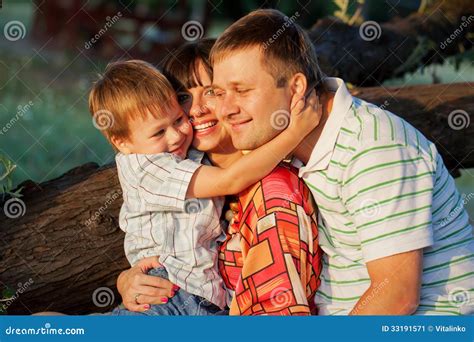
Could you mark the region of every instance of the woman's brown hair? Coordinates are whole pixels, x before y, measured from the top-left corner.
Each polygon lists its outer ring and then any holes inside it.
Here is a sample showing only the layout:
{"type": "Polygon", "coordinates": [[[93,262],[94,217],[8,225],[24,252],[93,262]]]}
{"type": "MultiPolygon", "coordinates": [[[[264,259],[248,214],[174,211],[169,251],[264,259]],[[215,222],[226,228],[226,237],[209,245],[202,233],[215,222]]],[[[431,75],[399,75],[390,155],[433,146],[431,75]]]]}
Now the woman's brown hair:
{"type": "Polygon", "coordinates": [[[212,79],[212,69],[209,58],[211,49],[215,43],[215,39],[202,39],[197,41],[184,44],[166,58],[163,64],[163,74],[166,76],[173,86],[176,92],[184,91],[187,89],[199,86],[203,86],[198,70],[199,63],[201,63],[211,79],[212,79]]]}

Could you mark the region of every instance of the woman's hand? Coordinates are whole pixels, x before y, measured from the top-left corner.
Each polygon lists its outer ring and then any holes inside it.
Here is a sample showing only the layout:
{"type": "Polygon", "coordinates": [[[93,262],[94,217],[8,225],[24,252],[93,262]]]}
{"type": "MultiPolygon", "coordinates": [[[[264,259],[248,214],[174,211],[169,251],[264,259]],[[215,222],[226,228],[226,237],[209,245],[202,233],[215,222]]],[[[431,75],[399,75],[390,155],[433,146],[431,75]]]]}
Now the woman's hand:
{"type": "Polygon", "coordinates": [[[122,299],[124,305],[129,311],[142,312],[148,310],[151,304],[163,304],[167,302],[168,298],[172,297],[179,288],[167,280],[159,277],[147,275],[147,270],[154,268],[159,267],[158,257],[149,257],[143,259],[131,268],[122,272],[117,279],[117,287],[122,299]]]}

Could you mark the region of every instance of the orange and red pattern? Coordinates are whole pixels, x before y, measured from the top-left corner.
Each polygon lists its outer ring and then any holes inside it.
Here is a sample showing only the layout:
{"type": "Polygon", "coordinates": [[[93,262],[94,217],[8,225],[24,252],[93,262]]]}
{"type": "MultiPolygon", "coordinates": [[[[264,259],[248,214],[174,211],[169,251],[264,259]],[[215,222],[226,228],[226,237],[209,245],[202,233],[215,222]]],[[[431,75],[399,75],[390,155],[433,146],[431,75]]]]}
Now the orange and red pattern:
{"type": "Polygon", "coordinates": [[[230,315],[305,315],[316,314],[314,296],[320,282],[319,278],[321,267],[321,252],[319,248],[315,207],[309,190],[303,181],[298,178],[296,168],[282,163],[261,181],[239,194],[238,211],[228,232],[226,240],[222,246],[219,255],[219,268],[227,287],[235,292],[230,308],[230,315]]]}

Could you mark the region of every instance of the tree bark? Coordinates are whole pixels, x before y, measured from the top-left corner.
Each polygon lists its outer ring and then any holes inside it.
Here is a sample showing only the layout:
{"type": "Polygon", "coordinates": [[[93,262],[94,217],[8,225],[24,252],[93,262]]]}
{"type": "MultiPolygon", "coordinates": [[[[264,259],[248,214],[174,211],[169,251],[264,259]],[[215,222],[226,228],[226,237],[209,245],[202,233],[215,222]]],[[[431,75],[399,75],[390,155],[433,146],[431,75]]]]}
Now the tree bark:
{"type": "MultiPolygon", "coordinates": [[[[12,300],[2,302],[9,314],[28,314],[40,311],[59,311],[70,314],[82,314],[109,310],[120,301],[115,288],[116,275],[129,266],[123,251],[123,233],[118,226],[118,214],[122,200],[115,165],[111,164],[101,167],[93,163],[88,163],[72,170],[60,177],[40,184],[28,181],[19,186],[23,188],[21,200],[25,206],[16,211],[13,206],[22,203],[0,202],[2,207],[0,223],[0,284],[14,292],[12,300]]],[[[474,112],[474,83],[455,84],[418,86],[399,88],[359,88],[352,91],[354,95],[383,106],[390,111],[399,114],[425,134],[430,140],[434,141],[452,173],[456,174],[459,168],[474,168],[474,153],[473,126],[468,123],[470,113],[474,112]],[[449,119],[451,112],[461,116],[465,121],[449,119]]]]}
{"type": "Polygon", "coordinates": [[[320,61],[321,68],[326,74],[341,77],[346,81],[358,86],[378,86],[385,80],[433,63],[441,63],[445,57],[457,54],[471,48],[472,44],[468,37],[468,33],[474,30],[474,3],[470,0],[436,1],[431,8],[421,13],[414,13],[404,18],[397,17],[390,21],[382,24],[367,21],[358,26],[352,26],[332,18],[319,19],[308,33],[313,42],[320,61]]]}

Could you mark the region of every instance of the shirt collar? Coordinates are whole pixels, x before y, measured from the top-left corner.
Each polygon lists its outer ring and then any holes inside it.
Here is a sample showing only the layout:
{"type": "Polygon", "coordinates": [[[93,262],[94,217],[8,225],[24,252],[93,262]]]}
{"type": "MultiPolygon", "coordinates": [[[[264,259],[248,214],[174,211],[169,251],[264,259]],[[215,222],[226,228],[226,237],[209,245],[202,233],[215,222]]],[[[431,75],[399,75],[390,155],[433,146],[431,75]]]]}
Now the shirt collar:
{"type": "Polygon", "coordinates": [[[350,108],[353,101],[352,96],[349,92],[343,80],[339,78],[327,77],[324,81],[325,88],[330,91],[336,92],[333,100],[333,104],[331,112],[326,122],[322,132],[316,144],[313,149],[309,160],[306,166],[302,166],[299,171],[299,177],[303,177],[305,173],[307,173],[318,170],[323,170],[327,168],[331,159],[335,146],[336,141],[345,116],[350,108]]]}

